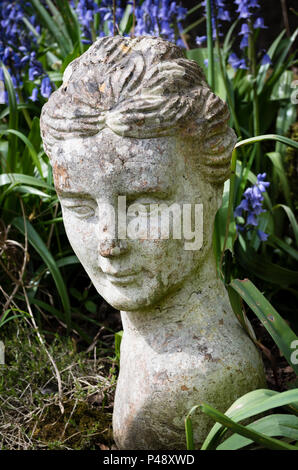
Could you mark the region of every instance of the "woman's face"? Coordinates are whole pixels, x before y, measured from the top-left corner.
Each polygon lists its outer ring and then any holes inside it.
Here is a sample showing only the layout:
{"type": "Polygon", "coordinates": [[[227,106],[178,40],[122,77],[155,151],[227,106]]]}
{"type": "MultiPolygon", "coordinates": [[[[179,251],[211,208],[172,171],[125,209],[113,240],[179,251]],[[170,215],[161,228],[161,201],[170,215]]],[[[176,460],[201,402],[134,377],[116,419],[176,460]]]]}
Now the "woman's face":
{"type": "Polygon", "coordinates": [[[68,139],[55,144],[52,154],[53,173],[56,189],[61,203],[66,232],[73,249],[100,295],[115,308],[130,311],[149,307],[178,287],[197,269],[211,245],[215,201],[210,192],[210,186],[203,182],[191,168],[189,159],[175,137],[164,137],[145,139],[123,138],[106,129],[97,135],[90,137],[68,139]],[[159,228],[157,237],[148,236],[148,223],[154,230],[156,222],[161,223],[162,215],[148,222],[156,207],[151,204],[162,204],[161,215],[173,204],[181,208],[181,214],[188,203],[192,208],[192,229],[196,224],[197,240],[195,249],[185,249],[187,240],[182,227],[181,239],[173,238],[174,223],[169,232],[169,236],[159,228]],[[200,207],[197,221],[194,216],[196,203],[200,207]],[[126,217],[127,237],[123,236],[123,224],[126,217]],[[204,223],[201,218],[203,203],[204,223]],[[122,234],[118,229],[122,223],[122,234]],[[208,198],[205,191],[209,191],[208,198]],[[134,232],[138,236],[133,238],[134,232]]]}

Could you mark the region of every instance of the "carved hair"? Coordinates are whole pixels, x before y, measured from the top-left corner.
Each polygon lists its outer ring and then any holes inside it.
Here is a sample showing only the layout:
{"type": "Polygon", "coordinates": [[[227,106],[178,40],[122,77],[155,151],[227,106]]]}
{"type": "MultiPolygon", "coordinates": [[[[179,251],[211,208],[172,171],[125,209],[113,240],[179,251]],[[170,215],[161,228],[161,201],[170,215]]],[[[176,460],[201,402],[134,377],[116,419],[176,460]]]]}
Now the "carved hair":
{"type": "Polygon", "coordinates": [[[230,156],[235,143],[235,132],[228,127],[229,112],[226,104],[211,91],[199,66],[193,61],[185,59],[181,50],[173,44],[160,38],[146,37],[130,38],[118,36],[100,38],[79,58],[73,61],[65,70],[62,86],[52,94],[47,104],[43,107],[41,117],[41,129],[45,150],[50,157],[53,144],[57,141],[76,136],[93,136],[105,128],[110,128],[115,133],[125,137],[144,138],[178,135],[182,138],[197,139],[199,165],[206,178],[213,183],[222,184],[229,174],[230,156]]]}

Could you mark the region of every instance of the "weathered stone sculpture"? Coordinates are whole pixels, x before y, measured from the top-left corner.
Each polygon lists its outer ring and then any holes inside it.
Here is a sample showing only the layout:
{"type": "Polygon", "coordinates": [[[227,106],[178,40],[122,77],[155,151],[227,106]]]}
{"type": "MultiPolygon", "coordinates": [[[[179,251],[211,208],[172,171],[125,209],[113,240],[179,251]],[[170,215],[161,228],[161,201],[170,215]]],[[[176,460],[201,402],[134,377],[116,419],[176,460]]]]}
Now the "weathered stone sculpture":
{"type": "MultiPolygon", "coordinates": [[[[217,278],[212,246],[212,233],[215,214],[221,203],[223,183],[228,176],[231,152],[235,143],[235,133],[227,126],[229,116],[226,104],[211,92],[197,63],[185,59],[181,50],[174,45],[160,38],[144,37],[131,39],[117,36],[98,39],[82,56],[67,67],[62,86],[51,96],[42,113],[41,126],[45,149],[51,160],[56,189],[61,203],[66,231],[73,248],[99,293],[112,305],[121,311],[124,332],[121,348],[120,374],[117,386],[113,419],[114,437],[119,449],[185,449],[184,418],[192,406],[204,402],[225,411],[236,398],[249,391],[264,386],[264,374],[261,359],[253,343],[242,329],[231,309],[224,286],[217,278]],[[171,228],[167,231],[164,226],[171,207],[171,228]],[[188,222],[195,226],[195,230],[186,230],[188,222]],[[189,207],[195,207],[195,212],[189,212],[189,207]],[[183,214],[183,234],[180,218],[183,214]]],[[[203,441],[212,423],[207,417],[198,414],[194,419],[194,439],[198,447],[203,441]]]]}

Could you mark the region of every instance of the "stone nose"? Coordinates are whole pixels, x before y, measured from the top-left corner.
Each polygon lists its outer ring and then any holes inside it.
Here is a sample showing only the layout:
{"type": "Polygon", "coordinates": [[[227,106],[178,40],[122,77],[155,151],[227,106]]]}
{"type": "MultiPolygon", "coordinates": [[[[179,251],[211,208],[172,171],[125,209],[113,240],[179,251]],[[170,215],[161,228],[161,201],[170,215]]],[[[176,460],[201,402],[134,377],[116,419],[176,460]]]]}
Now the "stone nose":
{"type": "Polygon", "coordinates": [[[108,238],[103,240],[102,239],[99,243],[98,248],[99,255],[103,257],[108,257],[117,256],[121,255],[125,253],[130,249],[126,240],[121,240],[113,238],[108,238]]]}

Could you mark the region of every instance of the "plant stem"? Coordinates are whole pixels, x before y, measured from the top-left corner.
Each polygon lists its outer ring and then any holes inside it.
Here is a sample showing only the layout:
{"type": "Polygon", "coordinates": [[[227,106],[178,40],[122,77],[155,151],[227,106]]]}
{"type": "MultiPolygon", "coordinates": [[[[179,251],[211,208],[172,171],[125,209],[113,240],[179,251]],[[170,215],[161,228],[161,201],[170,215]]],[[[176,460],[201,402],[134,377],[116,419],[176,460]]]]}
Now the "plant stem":
{"type": "MultiPolygon", "coordinates": [[[[250,72],[253,77],[253,128],[254,136],[260,135],[260,125],[259,106],[257,90],[257,69],[256,58],[255,47],[252,22],[250,20],[249,25],[250,29],[249,40],[249,44],[248,48],[250,67],[250,72]]],[[[260,143],[257,143],[256,150],[256,170],[258,174],[261,167],[261,148],[260,143]]]]}
{"type": "Polygon", "coordinates": [[[237,133],[238,139],[239,137],[241,141],[242,139],[242,135],[239,123],[234,107],[229,91],[227,82],[226,75],[224,68],[223,63],[218,37],[217,38],[216,43],[219,60],[220,67],[221,73],[225,87],[227,95],[227,99],[231,113],[233,120],[237,133]]]}
{"type": "Polygon", "coordinates": [[[115,37],[116,33],[116,0],[113,0],[113,34],[115,37]]]}
{"type": "Polygon", "coordinates": [[[226,226],[225,233],[224,243],[219,265],[221,273],[222,273],[222,266],[224,254],[226,247],[227,241],[229,234],[230,223],[232,218],[234,202],[235,184],[236,175],[237,155],[237,151],[235,147],[232,154],[231,167],[230,183],[229,194],[229,202],[228,206],[226,226]]]}
{"type": "Polygon", "coordinates": [[[194,7],[189,10],[188,11],[186,15],[188,16],[189,15],[193,13],[198,10],[198,9],[202,7],[202,2],[200,3],[194,7]]]}
{"type": "Polygon", "coordinates": [[[207,24],[207,35],[208,57],[208,83],[212,90],[214,90],[214,84],[215,83],[214,76],[214,55],[213,46],[212,25],[212,17],[211,4],[211,0],[206,0],[206,4],[207,24]]]}
{"type": "Polygon", "coordinates": [[[283,19],[286,31],[288,38],[292,37],[291,36],[290,28],[289,23],[288,14],[287,9],[286,0],[281,0],[281,5],[283,17],[283,19]]]}
{"type": "MultiPolygon", "coordinates": [[[[229,88],[228,87],[226,72],[224,67],[223,60],[220,47],[218,31],[218,27],[217,20],[215,20],[216,22],[216,44],[219,61],[220,69],[225,88],[227,96],[228,106],[229,104],[229,110],[230,110],[235,128],[236,128],[237,136],[241,141],[242,139],[242,134],[240,126],[237,115],[235,110],[233,101],[231,97],[229,88]]],[[[241,154],[244,162],[246,162],[246,154],[245,150],[241,148],[241,154]]]]}
{"type": "Polygon", "coordinates": [[[190,25],[186,27],[183,31],[183,35],[184,34],[188,32],[192,29],[194,28],[206,20],[205,19],[204,17],[202,18],[201,18],[196,21],[190,25]]]}
{"type": "Polygon", "coordinates": [[[135,32],[136,16],[135,14],[136,10],[136,0],[133,0],[133,4],[132,19],[133,19],[132,30],[131,37],[134,37],[135,36],[135,32]]]}
{"type": "MultiPolygon", "coordinates": [[[[32,127],[32,121],[27,109],[23,108],[22,107],[22,112],[27,123],[30,130],[32,127]]],[[[23,104],[24,102],[24,100],[21,92],[18,88],[17,93],[19,98],[19,102],[23,104]]]]}

